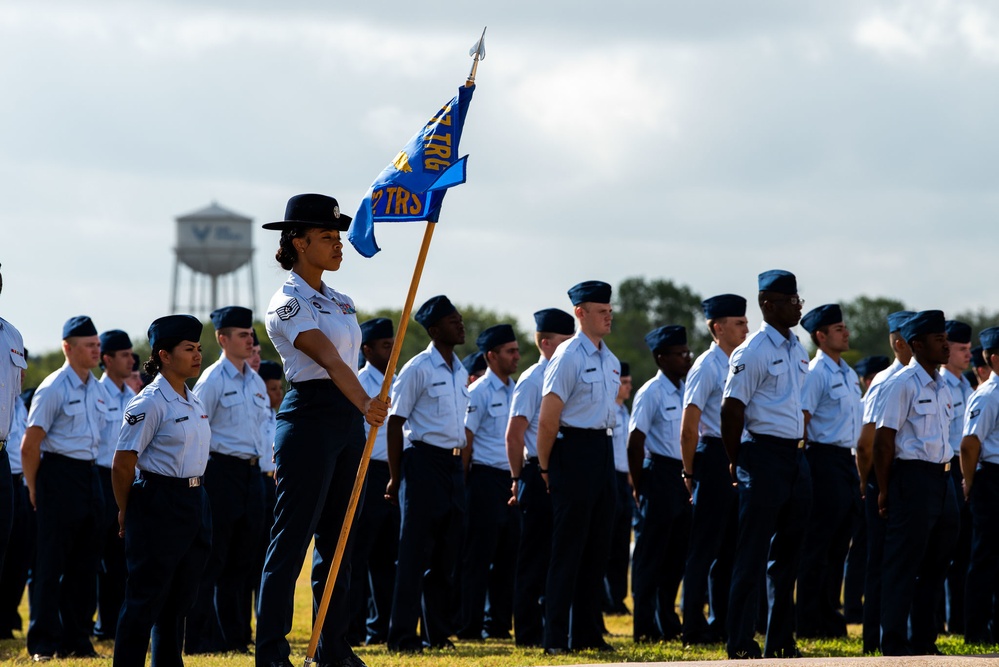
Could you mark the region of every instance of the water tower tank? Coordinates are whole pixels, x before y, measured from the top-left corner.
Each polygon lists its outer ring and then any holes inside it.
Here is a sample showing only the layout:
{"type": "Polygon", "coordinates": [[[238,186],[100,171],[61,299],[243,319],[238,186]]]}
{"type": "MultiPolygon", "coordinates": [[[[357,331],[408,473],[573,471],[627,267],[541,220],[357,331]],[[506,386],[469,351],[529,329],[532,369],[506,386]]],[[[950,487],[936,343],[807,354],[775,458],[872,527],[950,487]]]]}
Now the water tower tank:
{"type": "Polygon", "coordinates": [[[252,239],[252,219],[222,208],[214,202],[206,208],[177,218],[177,242],[176,251],[178,259],[193,270],[211,276],[220,276],[234,271],[250,260],[253,252],[252,239]]]}

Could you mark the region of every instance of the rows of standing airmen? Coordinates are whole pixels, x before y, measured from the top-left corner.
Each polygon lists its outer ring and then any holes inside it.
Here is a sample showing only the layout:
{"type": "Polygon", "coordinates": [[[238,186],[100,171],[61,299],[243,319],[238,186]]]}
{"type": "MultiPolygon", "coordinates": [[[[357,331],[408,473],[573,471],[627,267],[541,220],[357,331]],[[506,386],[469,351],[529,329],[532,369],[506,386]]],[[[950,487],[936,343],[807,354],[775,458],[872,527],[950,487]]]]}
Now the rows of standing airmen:
{"type": "Polygon", "coordinates": [[[0,634],[22,628],[16,609],[30,571],[27,649],[35,661],[96,654],[90,637],[115,638],[114,665],[143,665],[151,643],[153,665],[182,665],[182,654],[249,651],[251,606],[256,610],[255,663],[288,667],[295,583],[312,541],[312,594],[319,605],[368,430],[378,426],[367,482],[315,657],[317,665],[364,665],[351,646],[383,643],[397,653],[452,648],[451,639],[510,638],[554,655],[581,650],[613,651],[604,637],[603,613],[624,613],[630,560],[634,641],[725,642],[730,657],[796,657],[796,637],[845,637],[847,622],[863,621],[864,651],[896,655],[933,654],[942,628],[973,643],[996,642],[999,499],[999,328],[981,331],[974,391],[965,373],[971,359],[971,328],[936,311],[891,313],[886,326],[895,359],[870,357],[853,369],[843,360],[850,334],[838,305],[823,305],[804,314],[794,275],[777,269],[757,276],[761,329],[749,336],[745,297],[724,293],[702,302],[713,344],[694,361],[684,327],[666,324],[645,336],[659,372],[638,390],[629,415],[630,373],[602,340],[611,331],[611,286],[590,280],[567,290],[572,312],[550,307],[534,313],[540,361],[514,379],[521,353],[511,324],[490,326],[476,340],[480,353],[460,361],[453,350],[466,341],[462,316],[445,295],[428,299],[414,315],[432,341],[391,379],[391,401],[378,400],[395,337],[391,320],[357,321],[354,302],[322,281],[343,262],[341,235],[351,223],[331,197],[301,194],[289,200],[284,220],[264,225],[281,233],[276,259],[290,274],[267,307],[266,330],[284,363],[261,362],[250,310],[231,306],[211,313],[222,357],[202,370],[200,321],[186,314],[158,318],[148,329],[147,385],[135,384],[138,367],[125,331],[99,333],[88,316],[73,317],[62,330],[66,364],[33,391],[19,395],[27,354],[17,329],[0,319],[4,347],[0,412],[0,535],[9,536],[0,584],[0,634]],[[800,322],[818,350],[811,360],[792,329],[800,322]]]}

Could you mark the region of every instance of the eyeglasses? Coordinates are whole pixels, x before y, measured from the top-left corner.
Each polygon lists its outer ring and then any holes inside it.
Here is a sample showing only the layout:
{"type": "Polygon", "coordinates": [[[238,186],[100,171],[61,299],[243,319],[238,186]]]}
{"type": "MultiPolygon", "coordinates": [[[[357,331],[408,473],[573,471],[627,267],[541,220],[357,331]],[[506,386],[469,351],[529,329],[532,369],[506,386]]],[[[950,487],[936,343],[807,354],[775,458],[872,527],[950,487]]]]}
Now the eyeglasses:
{"type": "Polygon", "coordinates": [[[785,299],[769,299],[772,303],[783,304],[785,303],[797,306],[804,306],[805,300],[797,296],[792,296],[785,299]]]}

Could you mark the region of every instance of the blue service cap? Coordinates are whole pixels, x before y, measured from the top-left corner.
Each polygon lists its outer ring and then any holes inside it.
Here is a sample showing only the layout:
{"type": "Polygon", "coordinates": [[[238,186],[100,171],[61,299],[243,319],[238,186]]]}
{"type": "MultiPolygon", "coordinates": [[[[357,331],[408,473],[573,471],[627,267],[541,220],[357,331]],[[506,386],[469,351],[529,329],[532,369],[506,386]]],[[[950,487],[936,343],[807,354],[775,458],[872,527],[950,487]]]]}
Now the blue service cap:
{"type": "MultiPolygon", "coordinates": [[[[971,348],[971,364],[976,368],[988,367],[984,355],[984,349],[981,345],[971,348]]],[[[24,356],[28,356],[26,352],[24,356]]],[[[981,339],[981,333],[980,335],[980,341],[981,339]]]]}
{"type": "Polygon", "coordinates": [[[281,380],[283,377],[283,371],[282,367],[279,363],[269,360],[261,360],[258,375],[264,380],[281,380]]]}
{"type": "Polygon", "coordinates": [[[430,298],[420,307],[415,315],[416,321],[421,324],[424,328],[428,329],[439,321],[440,319],[453,313],[457,310],[446,296],[442,295],[438,295],[430,298]]]}
{"type": "Polygon", "coordinates": [[[979,336],[983,351],[981,355],[983,366],[987,366],[987,361],[984,356],[984,350],[999,350],[999,327],[991,327],[982,331],[979,336]]]}
{"type": "Polygon", "coordinates": [[[685,327],[678,325],[667,325],[658,328],[648,333],[645,337],[645,341],[651,351],[655,352],[660,350],[665,347],[677,345],[687,345],[687,337],[685,327]]]}
{"type": "Polygon", "coordinates": [[[156,348],[158,342],[169,340],[191,341],[200,342],[203,325],[198,319],[190,315],[182,314],[165,316],[157,319],[150,325],[147,334],[151,347],[156,348]]]}
{"type": "Polygon", "coordinates": [[[621,365],[620,374],[621,377],[627,377],[631,376],[630,365],[628,362],[621,361],[620,364],[621,365]]]}
{"type": "Polygon", "coordinates": [[[797,289],[796,278],[794,274],[784,270],[774,269],[759,274],[758,279],[758,287],[759,291],[769,291],[791,295],[797,294],[797,289]]]}
{"type": "Polygon", "coordinates": [[[216,330],[228,327],[245,328],[252,328],[252,311],[248,308],[237,306],[230,306],[217,309],[210,314],[210,318],[216,330]]]}
{"type": "Polygon", "coordinates": [[[98,333],[90,317],[81,315],[70,318],[63,326],[62,337],[64,340],[71,337],[96,336],[98,333]]]}
{"type": "Polygon", "coordinates": [[[886,356],[882,355],[872,355],[864,358],[857,362],[854,369],[858,375],[862,377],[875,374],[889,367],[891,363],[890,359],[886,356]]]}
{"type": "Polygon", "coordinates": [[[887,320],[889,329],[889,333],[895,333],[900,332],[902,327],[906,320],[916,314],[912,311],[903,310],[892,313],[887,316],[887,320]]]}
{"type": "Polygon", "coordinates": [[[260,346],[260,344],[259,339],[255,330],[255,328],[252,332],[253,346],[260,346]]]}
{"type": "Polygon", "coordinates": [[[972,330],[970,325],[956,320],[946,320],[945,325],[948,341],[961,344],[970,344],[972,335],[972,330]]]}
{"type": "Polygon", "coordinates": [[[801,320],[801,325],[808,333],[813,334],[821,327],[840,323],[844,321],[842,310],[838,304],[826,304],[815,308],[808,312],[801,320]]]}
{"type": "Polygon", "coordinates": [[[709,320],[727,317],[744,317],[746,314],[747,303],[746,299],[740,296],[732,294],[723,294],[708,298],[701,303],[705,319],[709,320]]]}
{"type": "Polygon", "coordinates": [[[102,355],[132,348],[132,343],[127,333],[121,330],[111,330],[100,334],[100,351],[102,355]]]}
{"type": "Polygon", "coordinates": [[[568,291],[568,295],[573,305],[576,306],[586,302],[590,302],[604,304],[609,304],[611,299],[612,289],[609,284],[599,281],[584,281],[572,287],[568,291]]]}
{"type": "Polygon", "coordinates": [[[490,327],[481,332],[477,338],[476,343],[480,351],[484,353],[494,349],[501,345],[516,341],[516,335],[513,328],[510,324],[499,324],[490,327]]]}
{"type": "Polygon", "coordinates": [[[315,227],[323,229],[336,230],[343,232],[348,230],[352,219],[351,216],[341,213],[338,203],[335,198],[320,194],[302,194],[291,197],[287,202],[285,220],[263,224],[263,229],[278,230],[284,230],[302,227],[315,227]]]}
{"type": "Polygon", "coordinates": [[[566,335],[573,335],[575,332],[575,321],[573,316],[557,308],[549,308],[535,312],[534,317],[536,325],[536,331],[566,335]]]}
{"type": "Polygon", "coordinates": [[[487,366],[485,356],[482,352],[475,352],[462,359],[462,364],[470,376],[480,374],[486,370],[487,366]]]}
{"type": "Polygon", "coordinates": [[[361,322],[360,327],[362,336],[361,340],[362,344],[367,344],[375,340],[393,338],[394,334],[393,323],[389,318],[379,317],[361,322]]]}
{"type": "Polygon", "coordinates": [[[919,335],[928,334],[935,334],[946,333],[946,322],[944,313],[939,310],[928,310],[921,311],[908,318],[902,326],[900,333],[906,342],[910,342],[919,335]]]}

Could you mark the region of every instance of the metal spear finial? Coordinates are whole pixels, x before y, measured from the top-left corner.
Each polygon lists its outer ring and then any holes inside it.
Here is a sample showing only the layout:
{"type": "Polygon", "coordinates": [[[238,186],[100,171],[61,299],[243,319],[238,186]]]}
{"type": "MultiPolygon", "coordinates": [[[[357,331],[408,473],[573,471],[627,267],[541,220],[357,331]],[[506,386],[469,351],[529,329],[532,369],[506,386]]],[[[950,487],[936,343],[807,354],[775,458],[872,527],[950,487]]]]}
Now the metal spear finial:
{"type": "Polygon", "coordinates": [[[484,38],[487,27],[484,27],[482,34],[477,42],[470,49],[469,54],[473,59],[473,63],[465,85],[470,86],[474,84],[477,67],[479,61],[484,60],[486,54],[484,38]]]}

